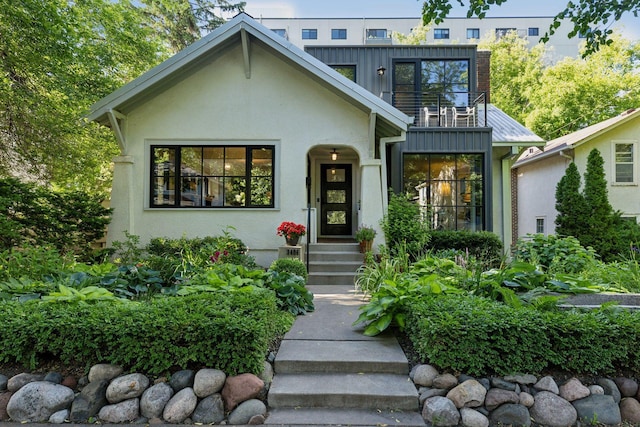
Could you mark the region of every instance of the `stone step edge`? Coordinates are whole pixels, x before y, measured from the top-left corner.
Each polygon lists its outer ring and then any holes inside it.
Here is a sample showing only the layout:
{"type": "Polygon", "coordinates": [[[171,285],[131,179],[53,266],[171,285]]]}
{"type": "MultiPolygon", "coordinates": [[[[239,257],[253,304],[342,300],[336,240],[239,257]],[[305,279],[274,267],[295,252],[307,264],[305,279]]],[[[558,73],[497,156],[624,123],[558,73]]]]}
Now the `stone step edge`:
{"type": "Polygon", "coordinates": [[[425,421],[419,413],[405,410],[381,410],[321,408],[275,408],[270,410],[269,415],[264,424],[268,425],[295,426],[324,426],[331,425],[356,426],[396,426],[413,427],[426,426],[425,421]]]}

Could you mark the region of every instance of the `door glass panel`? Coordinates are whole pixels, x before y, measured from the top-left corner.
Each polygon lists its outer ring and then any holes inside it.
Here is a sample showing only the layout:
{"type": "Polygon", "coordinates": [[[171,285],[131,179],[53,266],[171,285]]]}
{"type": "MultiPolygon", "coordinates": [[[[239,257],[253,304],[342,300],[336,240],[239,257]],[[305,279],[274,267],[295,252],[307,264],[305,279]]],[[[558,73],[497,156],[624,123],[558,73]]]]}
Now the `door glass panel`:
{"type": "Polygon", "coordinates": [[[346,217],[347,219],[347,213],[344,211],[327,211],[327,215],[326,218],[327,224],[334,225],[345,225],[347,222],[346,217]]]}
{"type": "Polygon", "coordinates": [[[328,190],[327,193],[327,202],[330,203],[346,203],[346,191],[344,190],[328,190]]]}
{"type": "Polygon", "coordinates": [[[332,169],[327,169],[326,176],[326,181],[329,182],[345,182],[346,180],[346,176],[345,169],[337,168],[330,168],[332,169]]]}

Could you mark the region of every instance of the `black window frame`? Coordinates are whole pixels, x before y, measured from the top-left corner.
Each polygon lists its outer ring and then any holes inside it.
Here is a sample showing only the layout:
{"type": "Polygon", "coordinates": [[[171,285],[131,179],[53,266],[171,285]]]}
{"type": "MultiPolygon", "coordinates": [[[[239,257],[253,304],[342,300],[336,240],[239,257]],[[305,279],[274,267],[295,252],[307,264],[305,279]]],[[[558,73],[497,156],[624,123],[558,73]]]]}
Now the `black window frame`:
{"type": "Polygon", "coordinates": [[[356,82],[356,65],[352,64],[334,64],[336,65],[331,65],[329,66],[345,77],[355,82],[356,82]]]}
{"type": "Polygon", "coordinates": [[[346,40],[347,38],[347,29],[345,28],[333,28],[335,29],[331,29],[331,39],[334,40],[346,40]]]}
{"type": "MultiPolygon", "coordinates": [[[[150,149],[150,158],[149,207],[156,209],[176,208],[181,209],[227,209],[231,208],[238,209],[275,208],[276,146],[265,144],[250,144],[246,145],[226,144],[164,144],[151,144],[150,149]],[[200,156],[202,167],[199,174],[185,174],[182,169],[175,166],[183,164],[182,159],[182,149],[199,149],[203,150],[208,148],[223,149],[224,155],[222,160],[225,165],[228,161],[226,156],[227,150],[241,148],[245,149],[244,166],[244,173],[240,175],[226,175],[226,167],[222,174],[204,174],[204,156],[200,156]],[[182,188],[185,179],[203,180],[206,178],[213,178],[222,179],[221,188],[223,192],[220,196],[221,204],[216,204],[206,200],[205,194],[200,194],[200,200],[192,205],[183,205],[185,193],[182,188]],[[244,204],[227,204],[225,197],[226,193],[225,184],[233,180],[245,180],[244,195],[244,204]],[[271,162],[270,175],[255,174],[252,169],[255,150],[271,150],[271,162]],[[255,204],[252,200],[252,184],[265,178],[271,179],[271,184],[267,191],[270,195],[270,204],[255,204]],[[163,168],[163,173],[156,172],[156,149],[165,150],[174,150],[173,167],[173,174],[171,174],[170,165],[163,168]],[[172,181],[173,190],[169,188],[169,192],[173,191],[173,203],[156,203],[158,179],[172,181]]],[[[167,198],[163,194],[163,200],[167,198]]]]}
{"type": "Polygon", "coordinates": [[[539,35],[539,28],[537,27],[529,27],[528,30],[528,36],[531,37],[538,37],[539,35]]]}
{"type": "Polygon", "coordinates": [[[387,39],[388,37],[388,33],[387,29],[375,28],[371,28],[373,29],[367,29],[366,31],[366,35],[367,39],[387,39]]]}
{"type": "Polygon", "coordinates": [[[306,28],[301,30],[301,36],[303,40],[317,40],[318,36],[317,31],[317,29],[313,28],[306,28]]]}

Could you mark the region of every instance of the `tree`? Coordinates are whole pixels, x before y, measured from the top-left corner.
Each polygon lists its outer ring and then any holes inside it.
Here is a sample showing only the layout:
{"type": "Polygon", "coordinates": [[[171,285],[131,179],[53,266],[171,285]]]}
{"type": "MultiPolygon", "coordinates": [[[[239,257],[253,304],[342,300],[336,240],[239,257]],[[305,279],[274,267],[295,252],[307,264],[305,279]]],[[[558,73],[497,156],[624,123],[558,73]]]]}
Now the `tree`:
{"type": "MultiPolygon", "coordinates": [[[[564,20],[570,20],[574,28],[569,32],[569,37],[584,36],[586,40],[586,48],[583,54],[586,56],[598,51],[600,47],[612,43],[610,38],[612,31],[609,24],[619,20],[625,13],[630,13],[637,17],[640,12],[640,0],[574,0],[567,3],[563,10],[556,14],[550,27],[541,40],[546,42],[562,24],[564,20]]],[[[446,18],[452,8],[453,0],[431,0],[423,2],[422,12],[424,25],[432,23],[439,24],[446,18]]],[[[468,0],[467,18],[475,17],[484,18],[491,8],[505,3],[509,0],[468,0]]],[[[466,7],[464,0],[456,0],[461,6],[466,7]]]]}
{"type": "Polygon", "coordinates": [[[581,181],[579,172],[574,162],[571,162],[556,188],[556,202],[555,207],[558,213],[555,222],[556,226],[555,233],[564,237],[569,236],[578,237],[585,233],[584,219],[587,212],[585,199],[580,191],[581,181]]]}
{"type": "Polygon", "coordinates": [[[583,219],[586,226],[586,231],[580,239],[584,246],[589,246],[601,248],[598,252],[601,256],[605,256],[611,249],[611,244],[610,239],[615,234],[612,229],[614,224],[614,212],[612,207],[609,202],[608,197],[607,183],[604,170],[604,161],[598,149],[593,149],[589,154],[587,162],[586,171],[584,175],[584,186],[583,195],[587,208],[587,212],[583,219]]]}
{"type": "Polygon", "coordinates": [[[392,32],[391,36],[394,41],[394,43],[406,45],[418,45],[426,43],[426,34],[431,28],[422,24],[421,24],[413,28],[412,27],[410,34],[406,35],[396,31],[392,32]]]}

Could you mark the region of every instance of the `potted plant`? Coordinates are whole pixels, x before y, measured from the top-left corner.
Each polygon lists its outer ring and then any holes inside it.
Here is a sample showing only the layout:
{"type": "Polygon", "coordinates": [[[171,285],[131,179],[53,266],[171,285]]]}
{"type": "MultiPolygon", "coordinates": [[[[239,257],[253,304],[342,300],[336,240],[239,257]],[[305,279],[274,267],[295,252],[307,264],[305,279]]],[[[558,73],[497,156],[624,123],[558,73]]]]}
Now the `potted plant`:
{"type": "Polygon", "coordinates": [[[284,236],[286,240],[286,244],[289,246],[296,246],[298,243],[300,237],[306,235],[306,230],[305,225],[293,223],[295,222],[283,221],[277,229],[277,235],[284,236]]]}
{"type": "Polygon", "coordinates": [[[372,247],[373,241],[377,233],[375,229],[371,227],[365,225],[361,225],[357,230],[355,236],[356,240],[360,243],[360,252],[365,253],[371,251],[372,247]]]}

